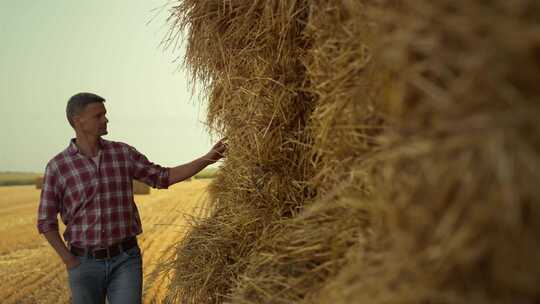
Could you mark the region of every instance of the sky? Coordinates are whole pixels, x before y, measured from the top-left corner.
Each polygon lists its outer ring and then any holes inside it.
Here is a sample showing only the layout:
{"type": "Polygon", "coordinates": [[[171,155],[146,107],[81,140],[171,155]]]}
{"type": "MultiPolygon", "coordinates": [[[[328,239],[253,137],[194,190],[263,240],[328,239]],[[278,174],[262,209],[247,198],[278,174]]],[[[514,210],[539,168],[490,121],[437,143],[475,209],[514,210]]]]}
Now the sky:
{"type": "Polygon", "coordinates": [[[108,120],[108,134],[102,138],[128,143],[147,156],[150,161],[163,166],[174,166],[188,162],[207,153],[215,140],[208,135],[204,123],[206,109],[198,91],[192,96],[188,72],[180,67],[184,47],[164,50],[161,44],[171,26],[166,22],[171,4],[171,0],[0,0],[0,171],[42,172],[50,159],[67,147],[75,132],[67,122],[65,111],[68,98],[79,92],[92,92],[104,97],[108,120]]]}

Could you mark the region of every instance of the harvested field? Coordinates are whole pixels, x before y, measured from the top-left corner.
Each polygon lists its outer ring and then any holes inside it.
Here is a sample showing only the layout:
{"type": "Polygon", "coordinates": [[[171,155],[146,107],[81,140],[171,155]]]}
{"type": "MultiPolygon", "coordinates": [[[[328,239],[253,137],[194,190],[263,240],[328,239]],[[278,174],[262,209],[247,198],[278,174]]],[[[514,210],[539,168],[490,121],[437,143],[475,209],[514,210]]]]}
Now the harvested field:
{"type": "MultiPolygon", "coordinates": [[[[37,232],[35,224],[40,191],[33,186],[0,187],[0,274],[3,279],[0,294],[3,303],[69,303],[69,291],[67,285],[67,274],[64,266],[53,250],[37,232]]],[[[170,246],[183,237],[186,227],[185,216],[192,214],[197,207],[201,206],[206,198],[206,190],[209,180],[196,180],[188,183],[180,183],[172,186],[167,190],[152,189],[149,195],[136,195],[135,200],[140,212],[144,231],[139,239],[143,255],[144,275],[144,303],[160,303],[169,282],[165,276],[155,270],[167,260],[170,246]]]]}

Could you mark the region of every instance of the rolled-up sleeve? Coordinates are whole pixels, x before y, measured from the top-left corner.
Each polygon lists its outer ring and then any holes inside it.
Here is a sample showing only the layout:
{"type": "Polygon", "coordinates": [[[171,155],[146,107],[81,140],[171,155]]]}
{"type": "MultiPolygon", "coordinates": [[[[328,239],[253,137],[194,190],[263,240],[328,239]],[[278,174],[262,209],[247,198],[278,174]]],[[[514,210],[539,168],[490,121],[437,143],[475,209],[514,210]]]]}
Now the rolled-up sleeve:
{"type": "Polygon", "coordinates": [[[160,166],[149,161],[146,156],[145,156],[134,148],[128,145],[129,156],[132,166],[132,172],[133,178],[146,184],[154,188],[163,189],[167,189],[169,185],[169,168],[160,166]]]}
{"type": "Polygon", "coordinates": [[[52,165],[49,163],[46,167],[43,182],[38,210],[37,227],[39,233],[43,233],[54,230],[58,231],[58,221],[57,216],[61,202],[61,197],[59,189],[59,183],[58,176],[52,165]]]}

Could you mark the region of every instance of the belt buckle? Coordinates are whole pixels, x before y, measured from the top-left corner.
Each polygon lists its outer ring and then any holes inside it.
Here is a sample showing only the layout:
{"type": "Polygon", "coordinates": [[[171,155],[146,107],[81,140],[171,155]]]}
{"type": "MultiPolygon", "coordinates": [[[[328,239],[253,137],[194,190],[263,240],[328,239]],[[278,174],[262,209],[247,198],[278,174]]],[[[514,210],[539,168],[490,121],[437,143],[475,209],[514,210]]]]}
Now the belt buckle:
{"type": "Polygon", "coordinates": [[[96,252],[104,250],[106,253],[106,257],[104,258],[110,259],[110,253],[109,248],[97,248],[99,249],[95,249],[91,252],[93,253],[93,257],[96,258],[96,252]]]}

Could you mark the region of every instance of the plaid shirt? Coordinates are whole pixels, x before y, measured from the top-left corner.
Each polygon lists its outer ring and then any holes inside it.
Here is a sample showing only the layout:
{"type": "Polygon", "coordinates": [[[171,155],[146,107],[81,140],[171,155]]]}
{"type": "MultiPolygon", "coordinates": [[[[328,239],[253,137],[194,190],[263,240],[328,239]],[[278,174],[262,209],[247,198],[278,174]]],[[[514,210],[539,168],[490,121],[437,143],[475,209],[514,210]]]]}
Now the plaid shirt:
{"type": "Polygon", "coordinates": [[[150,162],[145,156],[129,145],[99,138],[99,167],[91,158],[79,153],[74,137],[67,148],[48,162],[45,172],[38,211],[37,229],[41,233],[58,229],[57,213],[60,213],[62,221],[67,226],[63,235],[65,240],[70,246],[85,247],[95,247],[108,246],[129,237],[142,233],[142,228],[139,214],[133,199],[132,179],[134,178],[155,188],[168,189],[169,169],[150,162]]]}

